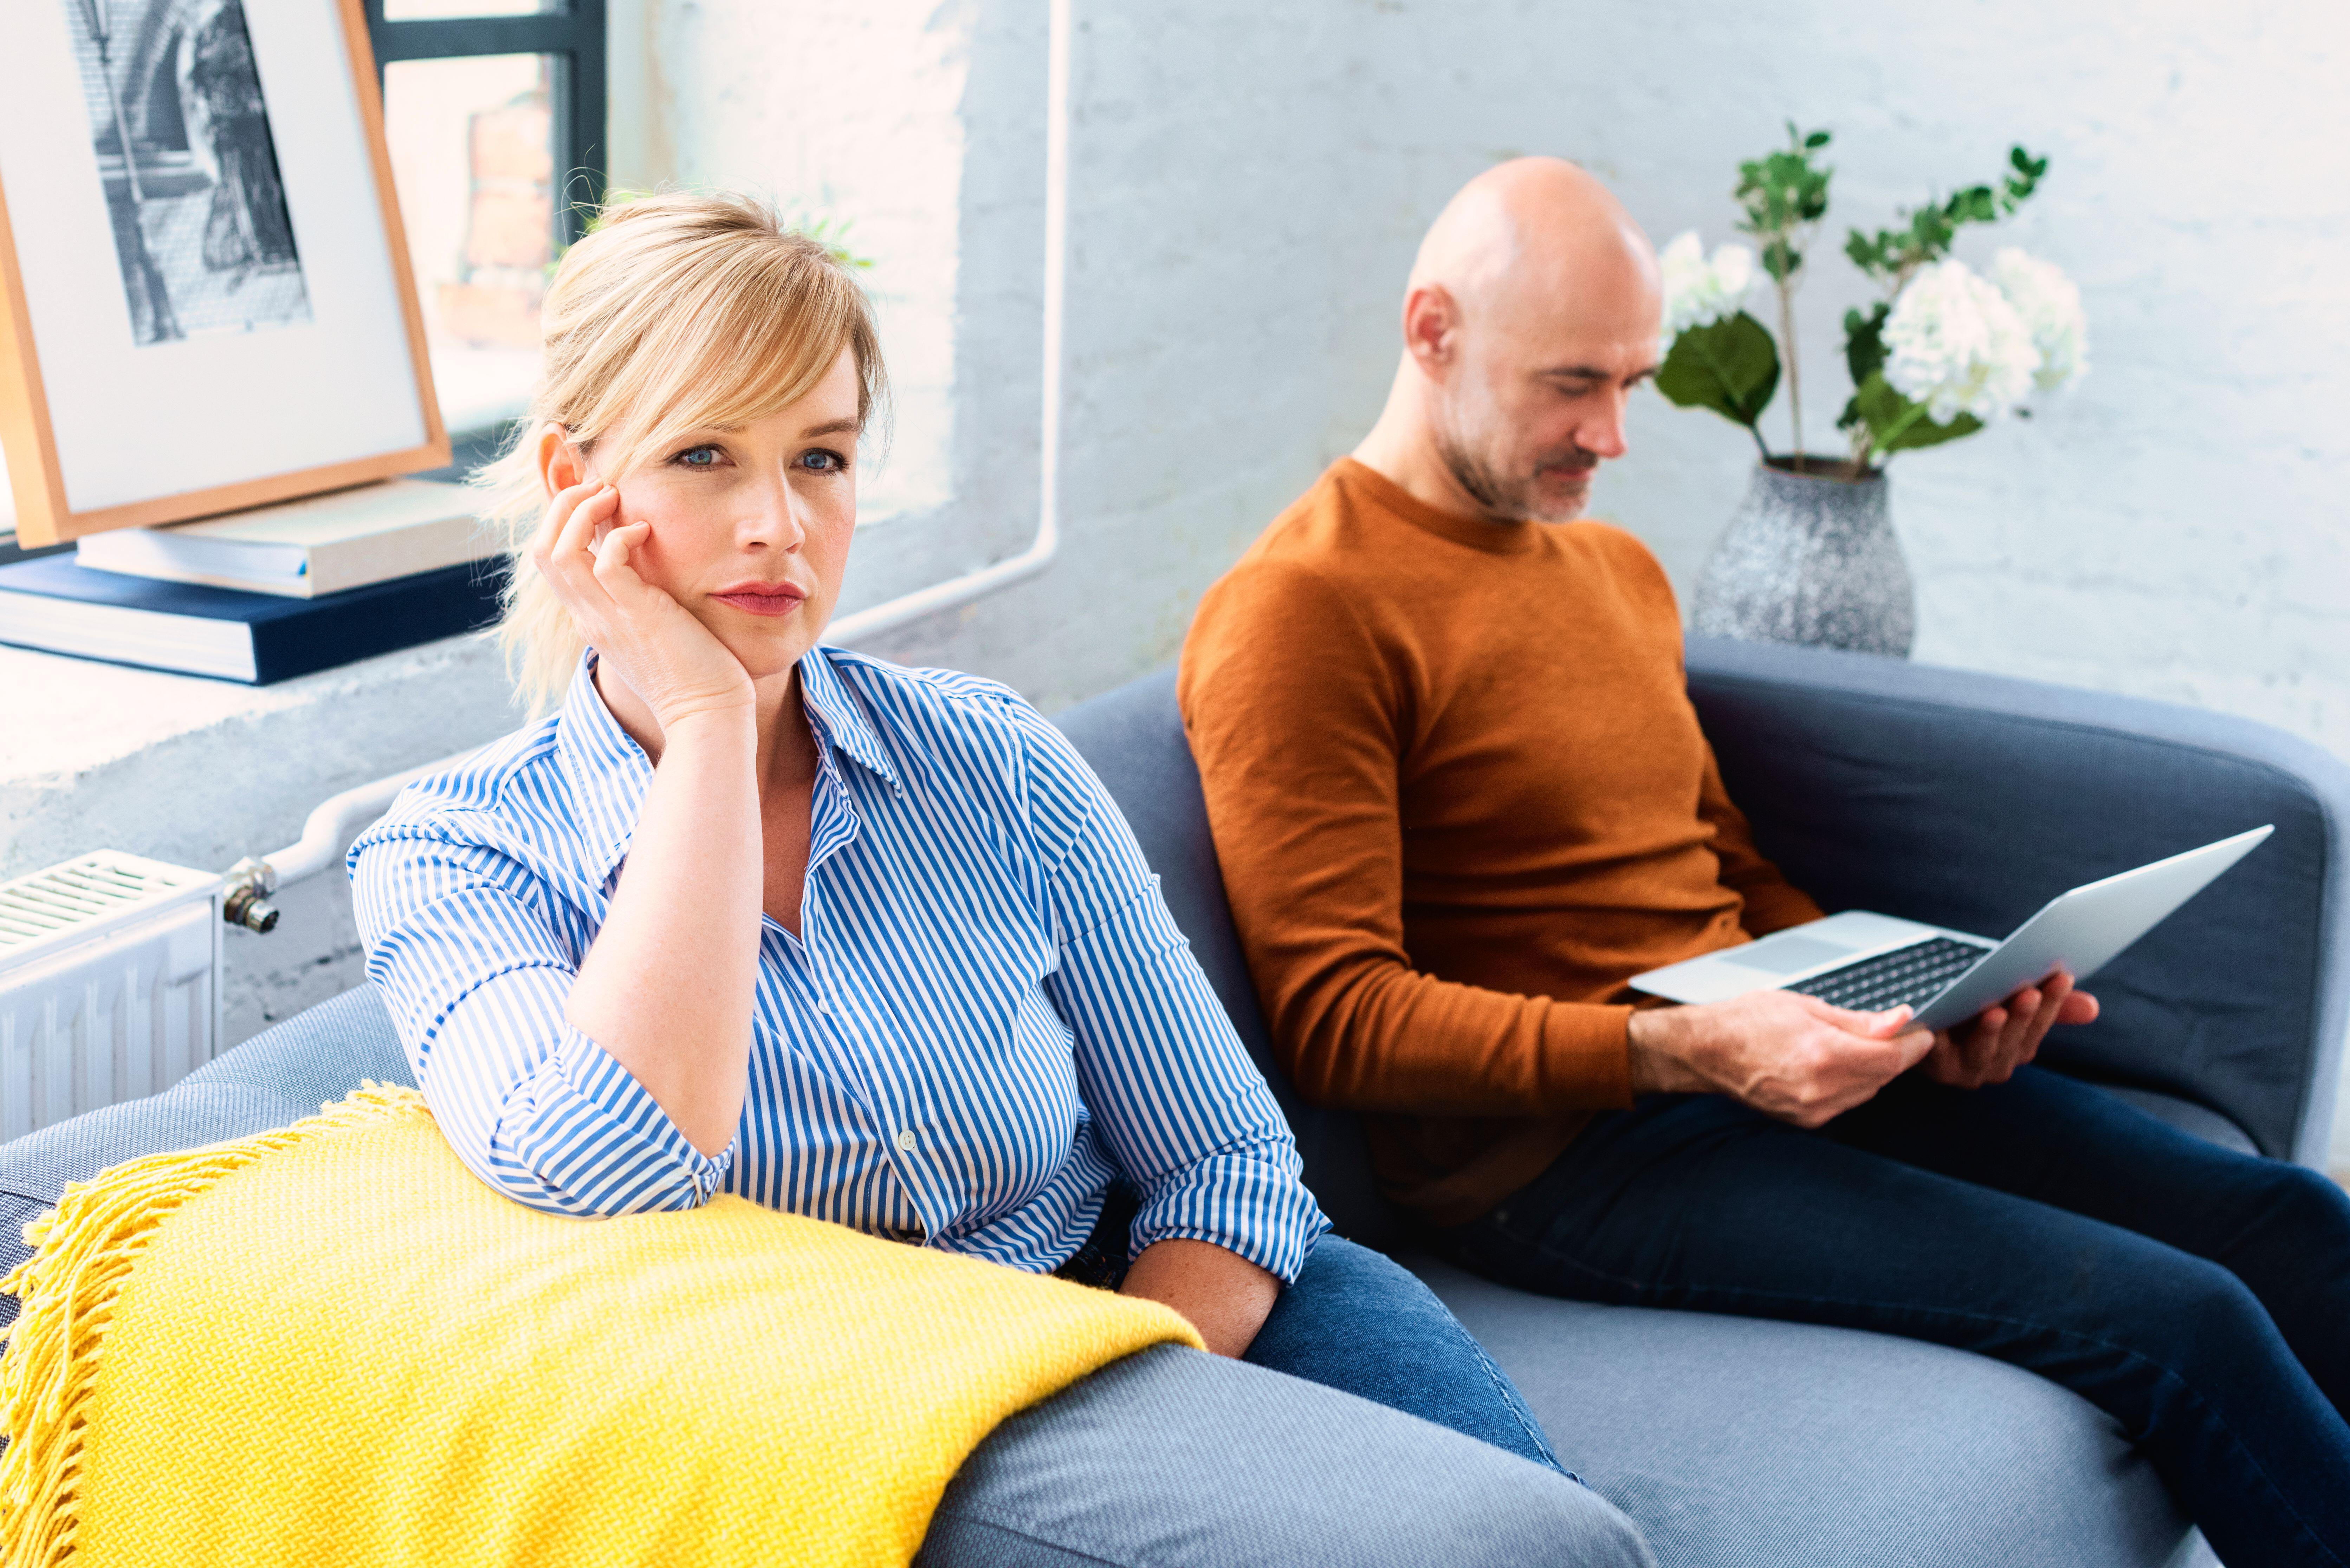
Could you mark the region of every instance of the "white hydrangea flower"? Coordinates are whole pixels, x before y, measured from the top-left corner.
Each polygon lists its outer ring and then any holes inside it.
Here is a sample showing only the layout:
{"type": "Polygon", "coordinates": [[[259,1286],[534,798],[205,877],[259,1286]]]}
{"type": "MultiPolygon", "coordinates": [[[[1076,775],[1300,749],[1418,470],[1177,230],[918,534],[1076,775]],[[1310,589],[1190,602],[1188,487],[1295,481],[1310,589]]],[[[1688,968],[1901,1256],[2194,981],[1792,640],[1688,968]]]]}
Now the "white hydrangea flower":
{"type": "Polygon", "coordinates": [[[2078,287],[2054,265],[2031,256],[2017,247],[2004,247],[1996,254],[1990,276],[2022,320],[2043,358],[2035,380],[2043,389],[2059,389],[2077,380],[2088,371],[2087,326],[2078,287]]]}
{"type": "Polygon", "coordinates": [[[1679,235],[1659,254],[1664,296],[1662,339],[1668,348],[1680,331],[1694,327],[1710,325],[1736,313],[1754,281],[1754,254],[1745,246],[1729,243],[1718,248],[1709,261],[1696,230],[1679,235]]]}
{"type": "Polygon", "coordinates": [[[2043,359],[2022,318],[1998,288],[1953,258],[1921,267],[1896,298],[1883,331],[1886,379],[1906,397],[1927,405],[1929,418],[1945,424],[1962,412],[1990,423],[2018,407],[2029,394],[2043,359]]]}

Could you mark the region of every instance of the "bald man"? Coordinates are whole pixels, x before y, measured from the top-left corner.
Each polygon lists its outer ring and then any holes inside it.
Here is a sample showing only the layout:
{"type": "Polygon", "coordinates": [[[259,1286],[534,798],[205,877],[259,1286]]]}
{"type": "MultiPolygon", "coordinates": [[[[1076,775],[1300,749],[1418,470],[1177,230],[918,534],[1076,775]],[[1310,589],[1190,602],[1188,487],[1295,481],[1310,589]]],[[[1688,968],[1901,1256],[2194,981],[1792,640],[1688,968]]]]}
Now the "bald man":
{"type": "Polygon", "coordinates": [[[1639,1004],[1631,975],[1820,917],[1821,909],[1756,852],[1685,696],[1678,613],[1663,570],[1632,535],[1581,518],[1596,465],[1626,454],[1625,401],[1657,369],[1661,314],[1656,260],[1647,238],[1602,186],[1569,163],[1527,158],[1471,181],[1430,230],[1407,286],[1400,361],[1381,418],[1205,597],[1185,647],[1179,690],[1233,913],[1284,1064],[1307,1099],[1363,1113],[1382,1186],[1448,1256],[1506,1283],[1582,1299],[1780,1316],[1928,1338],[2024,1365],[2102,1405],[2136,1438],[2228,1563],[2350,1562],[2350,1198],[2309,1170],[2223,1151],[2029,1063],[2052,1024],[2090,1021],[2097,1004],[2060,974],[1947,1034],[1777,991],[1683,1009],[1639,1004]]]}

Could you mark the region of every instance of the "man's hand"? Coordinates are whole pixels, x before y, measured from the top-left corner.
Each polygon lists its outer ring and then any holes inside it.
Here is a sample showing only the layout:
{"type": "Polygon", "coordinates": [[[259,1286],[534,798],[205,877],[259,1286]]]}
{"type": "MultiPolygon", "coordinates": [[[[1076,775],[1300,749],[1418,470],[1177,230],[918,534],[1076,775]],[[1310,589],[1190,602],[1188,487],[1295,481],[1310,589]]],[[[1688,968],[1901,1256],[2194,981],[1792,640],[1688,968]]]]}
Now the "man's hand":
{"type": "Polygon", "coordinates": [[[1927,1075],[1943,1084],[1968,1089],[2007,1081],[2018,1068],[2033,1060],[2049,1028],[2057,1023],[2080,1024],[2095,1021],[2100,1010],[2093,995],[2074,990],[2072,976],[2060,971],[2038,986],[2021,989],[2002,1006],[1993,1006],[1958,1030],[1938,1032],[1921,1067],[1927,1075]]]}
{"type": "Polygon", "coordinates": [[[1906,1007],[1874,1014],[1841,1010],[1813,998],[1776,990],[1757,992],[1723,1002],[1638,1012],[1629,1021],[1632,1085],[1634,1092],[1709,1092],[1727,1095],[1769,1115],[1807,1128],[1817,1127],[1873,1096],[1885,1084],[1918,1063],[1935,1044],[1934,1033],[1908,1026],[1911,1012],[1906,1007]]]}

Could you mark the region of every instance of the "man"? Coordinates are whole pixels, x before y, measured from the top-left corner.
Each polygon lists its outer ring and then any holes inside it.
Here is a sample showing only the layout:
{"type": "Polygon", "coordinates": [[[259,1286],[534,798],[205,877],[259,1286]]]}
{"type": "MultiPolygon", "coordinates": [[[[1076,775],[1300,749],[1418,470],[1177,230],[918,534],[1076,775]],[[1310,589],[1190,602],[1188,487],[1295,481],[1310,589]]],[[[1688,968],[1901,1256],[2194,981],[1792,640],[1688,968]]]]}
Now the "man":
{"type": "Polygon", "coordinates": [[[1403,305],[1404,353],[1373,431],[1275,522],[1203,602],[1185,649],[1180,692],[1235,919],[1284,1064],[1309,1100],[1365,1112],[1382,1184],[1450,1256],[1513,1285],[1580,1298],[1794,1318],[1929,1338],[2026,1366],[2100,1404],[2135,1438],[2229,1563],[2350,1562],[2350,1197],[2305,1169],[2225,1152],[2029,1063],[2052,1024],[2092,1021],[2097,1004],[2060,974],[1944,1035],[1777,991],[1685,1009],[1636,1004],[1628,976],[1818,917],[1820,909],[1757,854],[1683,691],[1678,615],[1662,569],[1631,535],[1579,518],[1596,464],[1625,454],[1625,401],[1657,368],[1660,305],[1653,249],[1607,192],[1569,163],[1533,158],[1500,165],[1464,187],[1426,236],[1403,305]]]}

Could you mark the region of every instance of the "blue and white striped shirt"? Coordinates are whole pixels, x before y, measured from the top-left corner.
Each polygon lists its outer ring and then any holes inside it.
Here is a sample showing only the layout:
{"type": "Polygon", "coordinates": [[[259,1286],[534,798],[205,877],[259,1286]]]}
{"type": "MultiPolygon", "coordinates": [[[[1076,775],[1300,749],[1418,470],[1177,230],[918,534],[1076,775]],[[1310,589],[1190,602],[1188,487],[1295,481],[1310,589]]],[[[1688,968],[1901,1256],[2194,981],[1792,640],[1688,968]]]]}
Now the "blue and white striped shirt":
{"type": "Polygon", "coordinates": [[[559,712],[407,789],[348,857],[370,976],[382,989],[421,1085],[456,1152],[484,1180],[530,1207],[578,1217],[693,1207],[722,1189],[791,1211],[1036,1272],[1051,1271],[1083,1245],[1119,1171],[1142,1197],[1130,1249],[1171,1237],[1208,1241],[1292,1281],[1326,1221],[1299,1179],[1300,1161],[1284,1120],[1176,928],[1122,815],[1066,739],[1006,687],[953,672],[909,670],[824,646],[800,660],[801,687],[819,752],[800,935],[764,917],[747,1097],[733,1144],[713,1159],[695,1149],[631,1074],[565,1020],[567,991],[610,906],[652,767],[597,694],[587,658],[559,712]]]}

